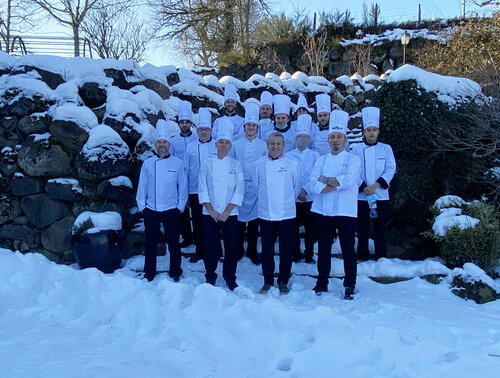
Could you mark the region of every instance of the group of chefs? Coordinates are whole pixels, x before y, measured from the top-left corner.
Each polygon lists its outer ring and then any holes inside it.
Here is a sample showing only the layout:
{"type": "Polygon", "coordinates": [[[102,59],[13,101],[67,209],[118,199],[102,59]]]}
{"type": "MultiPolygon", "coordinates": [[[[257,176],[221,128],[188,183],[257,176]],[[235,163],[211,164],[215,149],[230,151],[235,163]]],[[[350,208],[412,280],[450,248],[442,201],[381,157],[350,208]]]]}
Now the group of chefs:
{"type": "Polygon", "coordinates": [[[318,295],[328,291],[332,244],[338,236],[343,259],[345,299],[353,299],[356,285],[357,263],[371,258],[368,246],[371,222],[373,226],[375,258],[386,257],[385,225],[389,214],[389,185],[396,171],[395,159],[391,146],[378,141],[380,129],[380,108],[368,106],[362,109],[363,141],[350,147],[347,138],[349,114],[339,109],[333,110],[329,94],[318,94],[315,98],[317,123],[313,122],[306,98],[299,94],[292,121],[292,103],[288,95],[262,92],[260,101],[246,101],[244,118],[236,114],[239,98],[235,85],[227,83],[224,90],[224,115],[212,122],[210,109],[200,107],[195,125],[190,101],[180,101],[178,107],[179,134],[171,135],[169,124],[162,119],[156,124],[155,155],[145,160],[141,169],[137,194],[138,210],[143,214],[145,229],[145,278],[152,281],[156,274],[156,251],[163,227],[170,258],[169,274],[175,282],[181,278],[181,249],[194,243],[196,248],[190,262],[204,261],[206,282],[215,286],[217,278],[216,269],[223,252],[222,276],[231,292],[237,287],[236,267],[238,262],[245,254],[255,264],[261,264],[264,280],[260,293],[265,294],[275,285],[275,245],[278,240],[279,267],[276,285],[281,294],[288,294],[292,262],[315,264],[314,245],[317,241],[317,262],[318,278],[313,289],[318,295]],[[300,226],[304,226],[304,246],[302,250],[300,226]],[[257,247],[259,234],[261,239],[261,252],[257,247]],[[355,233],[358,237],[357,252],[355,248],[355,233]]]}

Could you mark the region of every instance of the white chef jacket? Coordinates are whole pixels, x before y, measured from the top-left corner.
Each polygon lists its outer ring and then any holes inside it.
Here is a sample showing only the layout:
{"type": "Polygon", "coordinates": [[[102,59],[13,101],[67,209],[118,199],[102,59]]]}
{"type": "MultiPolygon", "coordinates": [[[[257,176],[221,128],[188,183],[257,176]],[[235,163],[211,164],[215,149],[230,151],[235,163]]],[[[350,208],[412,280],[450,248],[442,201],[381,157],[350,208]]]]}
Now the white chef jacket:
{"type": "Polygon", "coordinates": [[[188,180],[188,194],[194,194],[198,193],[198,179],[201,163],[209,158],[216,156],[217,153],[214,140],[212,139],[208,142],[202,143],[198,140],[189,144],[186,149],[184,160],[184,164],[188,180]]]}
{"type": "Polygon", "coordinates": [[[361,170],[361,159],[356,155],[349,153],[344,150],[336,155],[330,153],[322,156],[316,160],[313,170],[310,177],[311,182],[310,185],[311,191],[316,194],[310,211],[327,216],[338,216],[357,217],[358,180],[361,170]],[[325,194],[320,193],[327,185],[318,181],[318,179],[322,175],[326,177],[335,177],[338,181],[340,185],[335,190],[325,194]]]}
{"type": "MultiPolygon", "coordinates": [[[[238,215],[238,208],[241,204],[243,199],[245,186],[242,166],[239,161],[228,156],[221,159],[214,157],[210,158],[202,162],[201,168],[199,176],[198,188],[199,204],[210,203],[215,211],[222,213],[230,203],[236,205],[229,214],[232,215],[238,215]]],[[[203,205],[203,214],[209,215],[208,210],[203,205]]]]}
{"type": "Polygon", "coordinates": [[[179,159],[171,155],[162,159],[155,155],[145,160],[141,168],[136,199],[137,205],[140,212],[146,207],[152,210],[160,212],[176,208],[183,212],[188,198],[187,181],[183,162],[179,159]]]}
{"type": "MultiPolygon", "coordinates": [[[[310,148],[318,152],[321,156],[331,152],[331,148],[328,142],[329,131],[328,127],[326,130],[320,130],[318,126],[314,123],[315,127],[311,127],[311,143],[310,148]]],[[[349,141],[347,139],[344,148],[344,150],[348,152],[350,151],[349,141]]]]}
{"type": "Polygon", "coordinates": [[[245,137],[243,137],[234,142],[230,151],[230,156],[234,158],[240,162],[243,168],[245,184],[245,191],[243,201],[238,210],[238,220],[242,222],[248,222],[257,218],[258,217],[257,204],[257,192],[252,182],[252,176],[255,169],[255,162],[260,158],[267,155],[268,151],[266,142],[257,138],[249,140],[245,137]]]}
{"type": "Polygon", "coordinates": [[[238,139],[242,137],[244,134],[243,124],[244,122],[244,118],[238,115],[230,116],[225,115],[216,119],[213,124],[212,132],[212,136],[214,140],[217,140],[219,125],[220,121],[222,118],[226,118],[230,120],[233,124],[234,127],[233,132],[233,141],[238,139]]]}
{"type": "Polygon", "coordinates": [[[257,189],[258,203],[258,217],[265,220],[276,221],[290,219],[296,217],[295,199],[301,190],[300,167],[298,162],[283,156],[273,161],[268,155],[259,159],[256,163],[256,168],[252,180],[254,185],[257,189]]]}
{"type": "Polygon", "coordinates": [[[257,137],[267,143],[267,138],[270,133],[274,131],[274,124],[272,120],[270,119],[261,119],[259,122],[259,127],[257,133],[257,137]]]}
{"type": "MultiPolygon", "coordinates": [[[[295,160],[300,163],[301,173],[301,189],[303,189],[307,192],[306,199],[309,202],[313,200],[314,196],[311,192],[310,185],[310,173],[312,172],[315,161],[320,157],[319,153],[308,148],[301,151],[297,148],[286,153],[285,157],[295,160]]],[[[297,197],[295,202],[302,202],[297,197]]]]}
{"type": "Polygon", "coordinates": [[[199,139],[196,133],[192,132],[191,135],[185,137],[180,135],[173,136],[170,140],[171,146],[169,151],[173,156],[177,157],[182,160],[184,159],[185,152],[187,148],[187,145],[199,139]]]}
{"type": "MultiPolygon", "coordinates": [[[[393,177],[396,171],[396,164],[394,155],[391,146],[383,143],[378,142],[373,145],[368,145],[365,143],[360,143],[354,146],[352,152],[360,157],[361,161],[361,173],[358,182],[358,188],[364,183],[367,185],[372,185],[376,182],[379,181],[382,185],[387,186],[385,189],[381,186],[375,189],[375,194],[378,200],[389,200],[389,193],[388,188],[393,177]]],[[[362,191],[358,196],[359,200],[367,201],[366,194],[362,191]]]]}

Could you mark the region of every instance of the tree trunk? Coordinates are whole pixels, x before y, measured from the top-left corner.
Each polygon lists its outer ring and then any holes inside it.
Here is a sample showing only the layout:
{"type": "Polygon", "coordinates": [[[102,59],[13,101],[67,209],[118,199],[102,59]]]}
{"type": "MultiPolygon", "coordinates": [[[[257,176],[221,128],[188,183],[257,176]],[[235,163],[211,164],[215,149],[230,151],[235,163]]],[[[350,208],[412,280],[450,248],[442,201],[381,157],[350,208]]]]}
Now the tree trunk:
{"type": "Polygon", "coordinates": [[[79,34],[79,26],[78,24],[74,24],[72,25],[73,33],[74,51],[74,56],[76,57],[80,56],[79,34]]]}

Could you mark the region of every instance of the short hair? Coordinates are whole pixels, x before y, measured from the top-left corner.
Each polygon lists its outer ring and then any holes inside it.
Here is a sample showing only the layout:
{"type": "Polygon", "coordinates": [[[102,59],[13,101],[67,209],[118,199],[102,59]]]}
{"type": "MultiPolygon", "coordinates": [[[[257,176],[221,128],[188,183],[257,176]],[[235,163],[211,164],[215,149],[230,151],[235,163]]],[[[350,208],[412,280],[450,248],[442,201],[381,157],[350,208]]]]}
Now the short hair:
{"type": "Polygon", "coordinates": [[[284,136],[282,135],[283,134],[277,131],[276,131],[272,132],[272,133],[268,135],[267,140],[266,142],[269,143],[270,139],[273,137],[278,137],[282,138],[283,144],[285,143],[284,136]]]}

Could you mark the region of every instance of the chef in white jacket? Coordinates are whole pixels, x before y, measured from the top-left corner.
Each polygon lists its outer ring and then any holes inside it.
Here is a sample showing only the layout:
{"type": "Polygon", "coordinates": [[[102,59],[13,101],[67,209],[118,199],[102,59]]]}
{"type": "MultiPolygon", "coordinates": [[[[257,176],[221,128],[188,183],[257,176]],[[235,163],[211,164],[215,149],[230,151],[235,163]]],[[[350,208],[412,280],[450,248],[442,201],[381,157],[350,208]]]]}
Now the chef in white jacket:
{"type": "Polygon", "coordinates": [[[237,114],[237,105],[240,100],[237,91],[236,87],[231,83],[226,83],[224,90],[224,115],[218,118],[214,121],[212,134],[215,141],[218,137],[218,132],[220,123],[222,119],[229,119],[233,123],[234,129],[234,135],[233,139],[236,140],[243,136],[243,124],[244,118],[238,115],[237,114]]]}
{"type": "Polygon", "coordinates": [[[165,121],[161,120],[156,124],[155,148],[157,154],[145,160],[141,168],[136,199],[139,212],[143,213],[145,229],[145,261],[144,268],[145,278],[150,281],[154,279],[156,272],[156,250],[160,235],[160,223],[164,228],[166,241],[170,255],[170,268],[169,275],[178,282],[182,273],[181,264],[181,252],[179,244],[179,236],[180,214],[184,209],[187,199],[187,179],[185,174],[183,162],[169,153],[170,144],[169,139],[169,127],[165,121]]]}
{"type": "Polygon", "coordinates": [[[229,120],[224,118],[219,125],[218,139],[215,144],[217,151],[217,155],[202,162],[199,178],[198,191],[199,200],[203,207],[203,217],[205,242],[204,261],[206,272],[206,282],[215,286],[217,275],[215,271],[217,267],[218,257],[217,246],[219,242],[218,234],[222,233],[224,244],[223,278],[231,291],[237,287],[236,278],[236,270],[238,258],[237,247],[237,224],[238,208],[241,204],[243,199],[245,186],[242,166],[239,161],[228,156],[233,136],[233,123],[229,120]]]}
{"type": "Polygon", "coordinates": [[[389,217],[389,185],[396,171],[396,163],[391,146],[378,141],[380,122],[380,109],[375,107],[364,107],[362,113],[364,142],[354,146],[352,152],[361,158],[361,174],[358,180],[359,187],[358,204],[358,239],[357,256],[358,260],[368,260],[370,256],[368,246],[370,222],[373,222],[375,252],[375,259],[387,257],[385,226],[389,217]],[[368,195],[375,195],[376,205],[376,217],[370,218],[370,208],[367,199],[368,195]]]}
{"type": "Polygon", "coordinates": [[[198,180],[200,167],[202,162],[207,159],[216,156],[215,142],[212,138],[211,129],[212,124],[210,111],[206,108],[200,108],[198,115],[197,135],[198,139],[187,146],[186,152],[184,158],[184,163],[188,180],[188,185],[189,199],[192,216],[194,239],[196,247],[196,254],[190,258],[189,262],[196,262],[203,258],[204,250],[204,237],[203,228],[202,207],[199,202],[198,195],[198,180]]]}
{"type": "Polygon", "coordinates": [[[313,196],[309,187],[310,183],[310,176],[315,162],[320,156],[318,152],[308,148],[311,138],[312,119],[310,115],[304,113],[298,116],[297,123],[297,134],[296,138],[297,144],[297,148],[285,154],[285,156],[300,163],[301,171],[301,189],[299,194],[296,199],[296,212],[294,254],[293,261],[298,262],[305,257],[305,262],[311,264],[315,264],[314,255],[314,244],[316,240],[316,215],[310,211],[312,203],[313,196]],[[299,233],[301,224],[305,227],[305,247],[304,254],[301,253],[300,246],[300,235],[299,233]]]}
{"type": "MultiPolygon", "coordinates": [[[[291,123],[293,129],[297,130],[297,124],[299,115],[304,114],[308,114],[309,116],[309,106],[306,98],[303,94],[299,94],[298,98],[295,112],[296,114],[296,120],[292,121],[292,125],[291,123]]],[[[311,121],[311,126],[309,134],[312,142],[314,134],[318,128],[317,124],[311,121]]]]}
{"type": "Polygon", "coordinates": [[[345,277],[343,282],[345,289],[344,299],[353,299],[354,291],[356,282],[357,266],[356,256],[354,247],[355,239],[357,208],[358,179],[361,171],[361,162],[358,156],[345,151],[347,128],[349,117],[345,111],[335,110],[331,114],[329,124],[329,135],[328,139],[331,151],[317,159],[310,177],[310,187],[312,192],[316,194],[310,211],[317,213],[318,251],[318,278],[314,290],[317,294],[328,291],[328,281],[331,268],[331,250],[336,230],[339,237],[344,264],[345,277]]]}
{"type": "MultiPolygon", "coordinates": [[[[177,121],[180,132],[179,135],[172,136],[170,140],[171,145],[170,149],[170,153],[174,156],[184,161],[185,152],[188,144],[197,140],[199,138],[192,129],[193,125],[192,118],[192,106],[190,102],[186,101],[179,101],[178,106],[178,112],[177,121]]],[[[180,248],[190,246],[193,242],[193,235],[191,225],[189,206],[189,201],[181,215],[181,233],[183,240],[180,248]]]]}
{"type": "Polygon", "coordinates": [[[284,153],[293,150],[296,146],[296,139],[295,141],[296,131],[292,125],[290,115],[291,104],[289,96],[280,94],[273,96],[274,108],[274,131],[278,131],[283,135],[284,139],[284,153]]]}
{"type": "MultiPolygon", "coordinates": [[[[312,140],[310,148],[318,152],[321,156],[330,153],[330,146],[328,142],[329,130],[329,124],[331,109],[331,99],[329,94],[319,94],[315,96],[316,102],[316,107],[317,127],[313,129],[311,136],[312,140]]],[[[349,143],[347,139],[345,147],[345,151],[349,151],[349,143]]]]}
{"type": "Polygon", "coordinates": [[[238,253],[240,258],[244,256],[244,241],[245,229],[247,232],[247,246],[246,255],[255,265],[260,263],[257,251],[258,228],[259,224],[257,209],[257,192],[252,183],[252,176],[255,169],[255,162],[260,158],[267,155],[267,144],[256,136],[259,129],[259,105],[255,103],[248,103],[246,107],[244,127],[244,136],[234,142],[230,152],[230,156],[236,159],[242,164],[245,181],[245,191],[243,201],[238,210],[238,253]]]}
{"type": "Polygon", "coordinates": [[[260,225],[262,245],[262,266],[264,278],[264,285],[259,292],[266,293],[274,284],[274,248],[276,233],[279,238],[279,252],[280,256],[278,282],[278,287],[281,294],[289,294],[288,283],[291,271],[293,248],[295,214],[296,216],[295,199],[301,190],[300,167],[299,163],[283,155],[284,143],[283,135],[277,131],[269,135],[267,144],[268,155],[258,160],[253,178],[254,187],[257,188],[258,206],[258,214],[260,221],[260,225]]]}
{"type": "Polygon", "coordinates": [[[274,125],[272,120],[273,116],[273,95],[267,91],[262,91],[260,98],[259,121],[260,126],[257,133],[259,139],[264,140],[262,141],[267,142],[267,137],[273,130],[274,125]]]}

